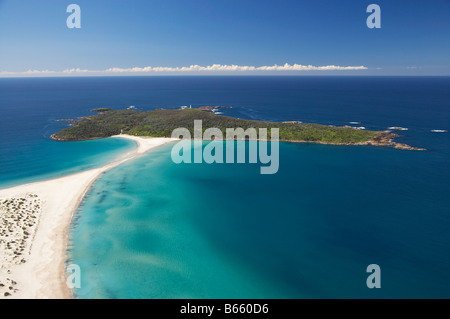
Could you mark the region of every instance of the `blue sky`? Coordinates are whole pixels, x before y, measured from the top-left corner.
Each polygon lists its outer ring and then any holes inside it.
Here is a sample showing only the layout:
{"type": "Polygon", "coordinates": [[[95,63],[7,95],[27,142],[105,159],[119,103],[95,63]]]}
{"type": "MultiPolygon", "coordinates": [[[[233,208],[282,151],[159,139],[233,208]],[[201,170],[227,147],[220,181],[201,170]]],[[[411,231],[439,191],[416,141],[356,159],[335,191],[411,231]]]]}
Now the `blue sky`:
{"type": "Polygon", "coordinates": [[[114,68],[121,71],[107,74],[213,74],[281,74],[426,75],[450,75],[450,0],[421,1],[417,0],[338,0],[317,0],[311,1],[291,0],[120,0],[0,0],[0,76],[33,75],[55,75],[51,73],[22,73],[28,70],[47,70],[59,72],[70,69],[81,69],[85,72],[66,72],[65,75],[103,75],[106,69],[114,68]],[[363,66],[365,69],[343,70],[261,71],[230,71],[146,72],[144,67],[180,67],[194,65],[206,66],[215,64],[249,66],[255,67],[281,65],[285,63],[326,67],[330,65],[341,66],[363,66]],[[368,29],[366,7],[374,2],[381,7],[381,29],[368,29]],[[73,2],[81,7],[81,29],[68,29],[66,8],[73,2]]]}

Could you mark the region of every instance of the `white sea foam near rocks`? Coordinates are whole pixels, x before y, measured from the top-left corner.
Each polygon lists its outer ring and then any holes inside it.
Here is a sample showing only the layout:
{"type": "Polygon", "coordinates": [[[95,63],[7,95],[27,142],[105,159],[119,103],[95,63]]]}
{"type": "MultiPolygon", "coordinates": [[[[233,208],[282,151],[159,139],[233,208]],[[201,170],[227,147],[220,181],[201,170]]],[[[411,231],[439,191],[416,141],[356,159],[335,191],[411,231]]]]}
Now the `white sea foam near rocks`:
{"type": "Polygon", "coordinates": [[[406,131],[409,129],[407,128],[401,127],[391,126],[393,127],[389,127],[388,130],[397,130],[406,131]]]}

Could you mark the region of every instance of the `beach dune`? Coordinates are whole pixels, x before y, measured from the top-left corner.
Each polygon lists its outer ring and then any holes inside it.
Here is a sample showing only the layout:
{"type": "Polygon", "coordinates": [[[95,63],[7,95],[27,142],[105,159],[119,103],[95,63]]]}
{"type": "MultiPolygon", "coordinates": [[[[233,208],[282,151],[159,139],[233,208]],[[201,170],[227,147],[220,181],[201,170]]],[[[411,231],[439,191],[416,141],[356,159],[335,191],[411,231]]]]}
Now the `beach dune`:
{"type": "Polygon", "coordinates": [[[67,235],[73,214],[94,181],[106,171],[138,156],[156,147],[176,140],[169,138],[149,138],[126,135],[118,135],[111,138],[127,138],[136,142],[137,146],[134,150],[122,155],[113,162],[101,167],[63,177],[18,186],[0,190],[0,202],[5,204],[1,206],[0,219],[3,228],[0,227],[0,271],[0,298],[71,298],[72,294],[66,284],[65,269],[67,242],[67,235]]]}

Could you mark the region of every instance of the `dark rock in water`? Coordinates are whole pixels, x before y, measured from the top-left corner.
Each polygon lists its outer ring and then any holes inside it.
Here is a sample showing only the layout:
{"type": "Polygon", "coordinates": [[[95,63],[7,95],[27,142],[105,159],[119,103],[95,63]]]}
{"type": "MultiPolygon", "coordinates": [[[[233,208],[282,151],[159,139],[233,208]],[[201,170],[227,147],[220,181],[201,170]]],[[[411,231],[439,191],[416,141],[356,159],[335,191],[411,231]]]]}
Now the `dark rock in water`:
{"type": "Polygon", "coordinates": [[[196,108],[203,111],[211,111],[220,109],[233,108],[230,106],[204,106],[196,108]]]}

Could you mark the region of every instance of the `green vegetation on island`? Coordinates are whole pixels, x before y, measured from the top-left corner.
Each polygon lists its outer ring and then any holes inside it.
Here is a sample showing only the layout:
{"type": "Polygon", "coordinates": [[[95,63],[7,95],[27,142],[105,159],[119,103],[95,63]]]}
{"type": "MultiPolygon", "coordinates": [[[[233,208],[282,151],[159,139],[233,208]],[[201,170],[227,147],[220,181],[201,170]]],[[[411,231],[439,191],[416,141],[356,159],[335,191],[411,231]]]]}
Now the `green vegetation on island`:
{"type": "Polygon", "coordinates": [[[187,128],[194,137],[194,120],[202,120],[202,127],[203,131],[209,128],[219,128],[225,137],[227,128],[241,128],[245,130],[249,128],[267,128],[268,138],[270,138],[270,128],[279,128],[279,137],[280,141],[304,142],[311,142],[329,144],[358,145],[391,145],[398,148],[415,149],[403,144],[395,143],[391,141],[397,135],[389,132],[362,130],[350,127],[340,127],[315,124],[307,124],[292,122],[275,122],[239,119],[215,114],[211,111],[199,109],[160,109],[152,111],[141,111],[128,109],[116,110],[102,108],[94,110],[100,114],[81,118],[73,122],[74,126],[66,128],[57,133],[52,135],[53,139],[63,141],[75,141],[104,138],[120,134],[126,134],[138,136],[161,137],[171,137],[173,130],[177,128],[187,128]]]}
{"type": "Polygon", "coordinates": [[[314,124],[283,123],[240,119],[221,115],[217,115],[212,112],[196,109],[180,109],[145,111],[127,110],[113,110],[103,108],[94,110],[101,113],[100,114],[82,118],[75,122],[75,126],[66,128],[53,135],[54,140],[74,141],[103,138],[122,133],[137,136],[170,137],[174,129],[182,127],[187,128],[193,136],[194,126],[194,120],[202,120],[203,130],[213,127],[221,129],[225,137],[226,128],[263,128],[267,128],[269,137],[271,128],[279,128],[280,140],[293,141],[303,141],[333,143],[362,143],[374,138],[379,132],[362,130],[346,127],[338,127],[314,124]]]}

